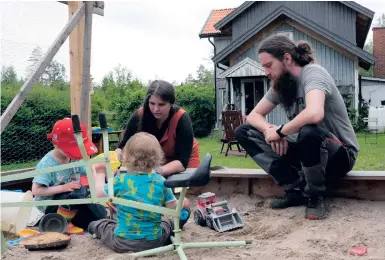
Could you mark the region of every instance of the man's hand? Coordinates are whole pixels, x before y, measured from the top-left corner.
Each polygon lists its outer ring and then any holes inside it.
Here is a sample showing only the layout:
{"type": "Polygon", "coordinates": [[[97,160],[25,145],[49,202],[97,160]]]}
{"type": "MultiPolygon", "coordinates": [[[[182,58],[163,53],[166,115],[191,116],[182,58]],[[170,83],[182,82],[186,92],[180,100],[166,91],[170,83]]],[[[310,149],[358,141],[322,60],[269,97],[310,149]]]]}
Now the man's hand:
{"type": "Polygon", "coordinates": [[[270,143],[269,144],[273,141],[277,141],[281,139],[281,138],[276,132],[277,127],[273,126],[275,127],[271,127],[264,131],[266,132],[262,133],[264,134],[266,143],[270,143]]]}
{"type": "Polygon", "coordinates": [[[277,155],[282,156],[287,154],[288,147],[288,143],[286,139],[287,138],[283,138],[278,141],[273,141],[270,143],[273,150],[277,155]]]}
{"type": "Polygon", "coordinates": [[[78,183],[74,182],[70,182],[68,183],[67,183],[63,185],[62,186],[62,192],[71,192],[75,190],[80,189],[81,185],[78,183]]]}

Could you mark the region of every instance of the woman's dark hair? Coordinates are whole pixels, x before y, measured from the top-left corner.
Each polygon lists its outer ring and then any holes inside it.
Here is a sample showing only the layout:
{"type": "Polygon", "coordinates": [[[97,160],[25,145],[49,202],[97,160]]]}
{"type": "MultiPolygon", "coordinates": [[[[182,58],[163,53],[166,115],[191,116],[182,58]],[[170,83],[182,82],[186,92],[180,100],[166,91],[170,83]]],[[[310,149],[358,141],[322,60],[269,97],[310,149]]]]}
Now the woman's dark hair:
{"type": "Polygon", "coordinates": [[[285,53],[289,53],[297,64],[302,67],[310,63],[314,63],[313,52],[309,44],[305,41],[300,41],[296,44],[291,40],[285,36],[280,35],[276,35],[266,39],[262,44],[258,52],[259,54],[265,52],[270,54],[282,62],[285,53]]]}
{"type": "Polygon", "coordinates": [[[149,108],[149,99],[153,96],[159,97],[160,99],[173,105],[174,105],[175,101],[175,91],[173,85],[166,81],[162,80],[154,80],[150,85],[148,89],[144,100],[143,107],[143,114],[142,119],[139,123],[139,130],[153,134],[151,129],[155,129],[156,122],[155,118],[151,112],[149,108]]]}

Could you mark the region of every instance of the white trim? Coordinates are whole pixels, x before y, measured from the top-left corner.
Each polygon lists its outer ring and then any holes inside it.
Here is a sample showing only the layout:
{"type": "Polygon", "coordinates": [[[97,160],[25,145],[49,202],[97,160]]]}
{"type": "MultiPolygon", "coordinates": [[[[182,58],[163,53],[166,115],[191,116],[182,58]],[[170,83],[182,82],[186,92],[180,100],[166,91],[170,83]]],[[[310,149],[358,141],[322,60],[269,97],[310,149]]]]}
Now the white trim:
{"type": "Polygon", "coordinates": [[[355,106],[354,106],[357,112],[355,113],[357,113],[356,117],[358,117],[358,109],[359,97],[358,99],[359,91],[359,61],[357,57],[355,57],[355,74],[354,72],[355,78],[355,89],[354,87],[355,93],[355,106]]]}
{"type": "Polygon", "coordinates": [[[262,66],[257,62],[247,57],[240,62],[233,66],[229,68],[225,71],[220,74],[219,77],[222,78],[231,77],[233,76],[231,75],[244,66],[246,66],[250,67],[250,70],[254,72],[253,75],[241,75],[244,76],[265,76],[264,70],[262,66]]]}
{"type": "Polygon", "coordinates": [[[245,90],[244,81],[241,81],[241,95],[242,93],[241,98],[241,111],[242,115],[245,115],[245,90]]]}
{"type": "Polygon", "coordinates": [[[372,81],[376,81],[385,82],[385,79],[381,78],[370,77],[366,77],[362,76],[361,79],[363,80],[372,81]]]}
{"type": "MultiPolygon", "coordinates": [[[[265,96],[268,90],[268,79],[265,77],[263,81],[264,81],[264,94],[265,96]]],[[[266,115],[266,120],[268,123],[270,119],[270,115],[272,111],[266,115]]]]}
{"type": "Polygon", "coordinates": [[[230,78],[230,104],[235,104],[233,103],[234,101],[234,93],[233,80],[234,79],[230,78]]]}

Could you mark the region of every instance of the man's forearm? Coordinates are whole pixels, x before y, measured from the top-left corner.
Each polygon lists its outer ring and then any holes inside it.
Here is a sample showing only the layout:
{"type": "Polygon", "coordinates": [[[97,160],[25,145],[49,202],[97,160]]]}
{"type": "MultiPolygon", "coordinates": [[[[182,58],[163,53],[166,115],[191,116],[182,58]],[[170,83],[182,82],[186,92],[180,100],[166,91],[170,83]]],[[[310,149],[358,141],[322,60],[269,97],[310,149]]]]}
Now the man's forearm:
{"type": "Polygon", "coordinates": [[[261,132],[265,132],[264,131],[272,126],[274,126],[268,122],[265,118],[265,117],[260,114],[256,113],[252,113],[254,114],[248,116],[247,119],[247,123],[249,124],[261,132]]]}
{"type": "Polygon", "coordinates": [[[301,112],[292,120],[286,124],[284,126],[281,131],[284,135],[289,135],[293,134],[298,133],[303,126],[310,124],[317,124],[323,119],[319,117],[318,117],[313,113],[312,113],[305,109],[301,112]]]}

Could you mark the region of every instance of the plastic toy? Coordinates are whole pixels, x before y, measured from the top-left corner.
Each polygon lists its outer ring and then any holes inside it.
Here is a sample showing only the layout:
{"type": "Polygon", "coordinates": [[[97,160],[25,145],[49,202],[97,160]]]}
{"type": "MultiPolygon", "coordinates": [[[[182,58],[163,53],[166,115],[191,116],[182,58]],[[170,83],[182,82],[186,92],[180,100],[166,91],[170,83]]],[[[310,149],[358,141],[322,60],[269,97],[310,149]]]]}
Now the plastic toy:
{"type": "MultiPolygon", "coordinates": [[[[115,171],[120,168],[121,164],[121,162],[119,161],[117,153],[114,151],[109,151],[110,160],[111,164],[112,171],[115,171]]],[[[98,155],[94,158],[99,158],[104,157],[104,153],[102,153],[98,155]]]]}
{"type": "Polygon", "coordinates": [[[206,226],[219,232],[229,231],[234,229],[243,227],[244,223],[241,217],[235,209],[230,210],[227,204],[227,201],[216,202],[215,194],[210,192],[206,192],[198,196],[198,201],[197,208],[194,212],[194,219],[195,223],[202,226],[206,226]]]}
{"type": "Polygon", "coordinates": [[[65,233],[67,229],[67,221],[62,215],[55,213],[51,213],[44,215],[40,221],[39,226],[39,231],[42,232],[54,232],[65,233]]]}

